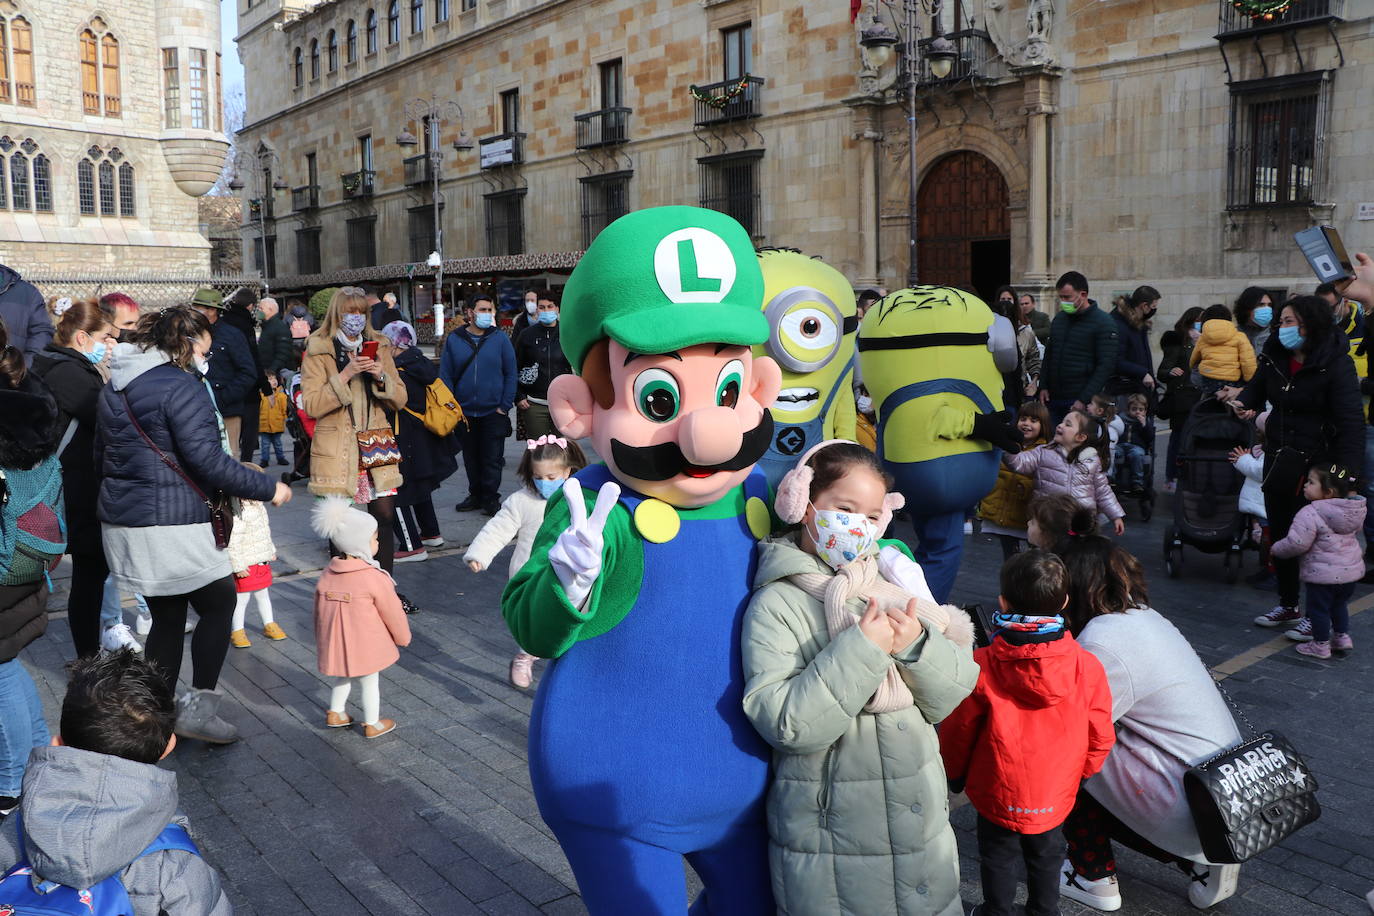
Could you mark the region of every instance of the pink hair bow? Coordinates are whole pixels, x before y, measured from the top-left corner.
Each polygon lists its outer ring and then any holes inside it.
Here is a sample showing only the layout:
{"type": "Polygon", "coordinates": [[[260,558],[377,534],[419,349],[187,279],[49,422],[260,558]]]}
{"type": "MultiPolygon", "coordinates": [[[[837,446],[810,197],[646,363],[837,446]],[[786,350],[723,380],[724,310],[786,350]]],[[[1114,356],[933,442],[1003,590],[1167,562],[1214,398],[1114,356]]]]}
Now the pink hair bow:
{"type": "Polygon", "coordinates": [[[561,449],[566,449],[568,444],[566,438],[547,435],[543,435],[537,439],[531,440],[527,440],[527,450],[534,450],[541,446],[552,444],[556,445],[561,449]]]}

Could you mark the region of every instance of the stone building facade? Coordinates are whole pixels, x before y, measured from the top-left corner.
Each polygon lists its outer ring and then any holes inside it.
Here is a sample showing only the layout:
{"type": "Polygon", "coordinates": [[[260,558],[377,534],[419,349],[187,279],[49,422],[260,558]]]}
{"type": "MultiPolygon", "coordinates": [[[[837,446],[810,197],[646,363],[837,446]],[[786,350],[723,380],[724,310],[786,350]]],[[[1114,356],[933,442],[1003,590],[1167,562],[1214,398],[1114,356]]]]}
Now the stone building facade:
{"type": "Polygon", "coordinates": [[[209,244],[197,229],[197,197],[208,191],[218,177],[227,148],[220,115],[220,44],[217,0],[0,0],[0,261],[24,272],[64,276],[209,271],[209,244]]]}
{"type": "Polygon", "coordinates": [[[449,259],[496,256],[493,273],[536,254],[569,264],[604,222],[627,209],[674,203],[713,205],[740,217],[760,245],[792,246],[823,257],[861,286],[901,286],[908,273],[909,175],[915,171],[919,279],[975,288],[987,295],[1005,281],[1046,293],[1057,274],[1072,267],[1089,275],[1096,299],[1148,282],[1165,293],[1163,320],[1190,305],[1229,300],[1251,283],[1291,292],[1314,283],[1291,233],[1320,221],[1338,226],[1353,249],[1370,246],[1358,202],[1374,198],[1374,175],[1363,165],[1374,82],[1369,0],[1297,0],[1274,20],[1252,20],[1223,0],[944,0],[938,17],[957,54],[947,78],[922,59],[915,70],[918,135],[914,171],[909,158],[903,49],[870,40],[879,24],[903,39],[914,19],[918,47],[928,52],[934,23],[926,12],[864,0],[852,21],[849,3],[801,4],[780,0],[289,0],[239,0],[240,48],[248,73],[244,147],[260,155],[246,189],[245,255],[266,238],[271,271],[305,287],[366,266],[377,276],[429,276],[422,263],[435,243],[427,140],[438,153],[443,253],[449,259]],[[444,105],[437,136],[405,112],[412,96],[432,97],[444,105]]]}

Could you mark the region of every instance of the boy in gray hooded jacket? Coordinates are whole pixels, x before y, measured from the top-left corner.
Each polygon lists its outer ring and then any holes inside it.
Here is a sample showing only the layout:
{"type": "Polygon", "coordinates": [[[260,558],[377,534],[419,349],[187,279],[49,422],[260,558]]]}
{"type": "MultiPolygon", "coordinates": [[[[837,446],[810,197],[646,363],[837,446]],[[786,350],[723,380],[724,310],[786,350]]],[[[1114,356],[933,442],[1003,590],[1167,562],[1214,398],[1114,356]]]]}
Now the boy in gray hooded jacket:
{"type": "Polygon", "coordinates": [[[233,911],[214,869],[198,855],[183,850],[166,850],[139,857],[170,822],[187,828],[187,818],[178,812],[176,775],[155,765],[174,748],[175,701],[159,669],[125,649],[108,655],[77,660],[69,667],[71,678],[61,713],[60,732],[53,746],[33,749],[25,774],[18,816],[9,816],[0,827],[0,869],[7,870],[20,860],[19,822],[24,832],[23,850],[39,878],[82,890],[118,873],[138,916],[230,916],[233,911]]]}

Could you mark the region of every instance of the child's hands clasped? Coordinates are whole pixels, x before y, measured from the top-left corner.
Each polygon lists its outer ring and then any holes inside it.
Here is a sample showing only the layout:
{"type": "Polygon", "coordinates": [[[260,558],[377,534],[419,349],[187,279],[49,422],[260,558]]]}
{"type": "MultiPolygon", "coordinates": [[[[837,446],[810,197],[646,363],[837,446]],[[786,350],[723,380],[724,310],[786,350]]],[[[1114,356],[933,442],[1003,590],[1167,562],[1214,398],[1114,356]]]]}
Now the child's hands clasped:
{"type": "Polygon", "coordinates": [[[918,599],[912,598],[904,609],[895,607],[889,608],[887,614],[893,634],[888,654],[895,655],[912,645],[923,632],[923,626],[917,614],[918,599]]]}
{"type": "Polygon", "coordinates": [[[890,653],[894,635],[892,622],[887,613],[879,609],[876,599],[870,598],[865,612],[858,623],[859,630],[873,643],[884,651],[890,653]]]}

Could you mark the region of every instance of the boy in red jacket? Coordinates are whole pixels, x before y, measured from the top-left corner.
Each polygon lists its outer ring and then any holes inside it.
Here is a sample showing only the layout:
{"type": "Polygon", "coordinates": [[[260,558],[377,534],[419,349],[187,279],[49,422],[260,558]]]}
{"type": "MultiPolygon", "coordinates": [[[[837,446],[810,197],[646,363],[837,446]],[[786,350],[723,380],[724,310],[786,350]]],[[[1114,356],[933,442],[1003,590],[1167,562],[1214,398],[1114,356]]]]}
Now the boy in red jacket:
{"type": "Polygon", "coordinates": [[[1015,912],[1016,858],[1023,857],[1027,873],[1027,916],[1049,916],[1058,912],[1059,870],[1066,848],[1061,826],[1072,809],[1081,782],[1099,771],[1114,742],[1111,693],[1101,662],[1077,644],[1059,616],[1068,601],[1068,574],[1058,556],[1034,548],[1011,557],[1001,569],[1000,613],[994,616],[992,644],[973,653],[981,672],[974,691],[940,726],[941,751],[952,790],[963,786],[978,815],[977,830],[984,901],[975,911],[980,916],[1007,916],[1015,912]]]}

